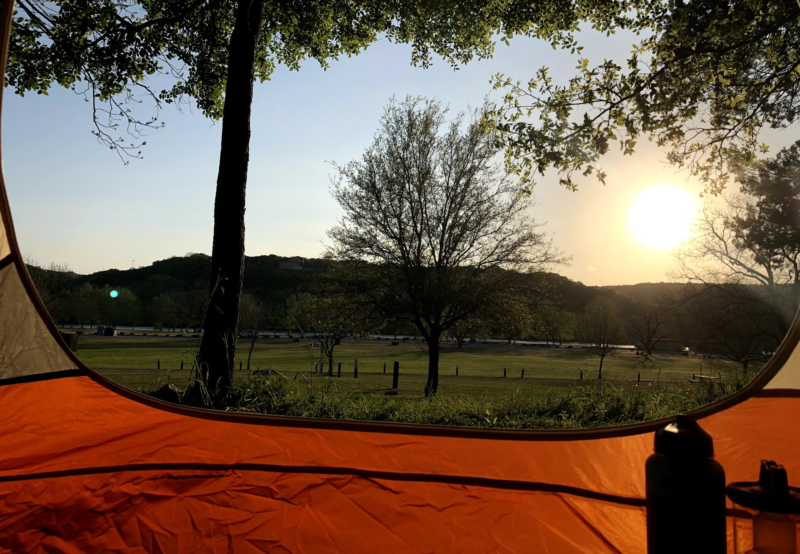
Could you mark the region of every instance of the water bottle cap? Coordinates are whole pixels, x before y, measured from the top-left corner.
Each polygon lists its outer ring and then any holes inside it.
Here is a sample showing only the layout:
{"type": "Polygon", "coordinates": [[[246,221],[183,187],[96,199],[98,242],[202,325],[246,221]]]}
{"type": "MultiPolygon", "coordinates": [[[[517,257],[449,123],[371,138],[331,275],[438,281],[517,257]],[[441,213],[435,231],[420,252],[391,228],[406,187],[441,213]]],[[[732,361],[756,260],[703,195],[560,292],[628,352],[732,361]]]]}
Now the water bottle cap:
{"type": "Polygon", "coordinates": [[[656,453],[672,458],[685,460],[694,459],[704,459],[713,458],[714,453],[713,446],[713,441],[710,435],[703,430],[696,421],[684,414],[679,414],[674,422],[655,432],[654,449],[656,453]]]}
{"type": "Polygon", "coordinates": [[[800,515],[800,489],[788,486],[788,476],[784,467],[771,460],[761,460],[759,482],[741,482],[731,483],[726,490],[728,496],[735,504],[763,512],[800,515]]]}

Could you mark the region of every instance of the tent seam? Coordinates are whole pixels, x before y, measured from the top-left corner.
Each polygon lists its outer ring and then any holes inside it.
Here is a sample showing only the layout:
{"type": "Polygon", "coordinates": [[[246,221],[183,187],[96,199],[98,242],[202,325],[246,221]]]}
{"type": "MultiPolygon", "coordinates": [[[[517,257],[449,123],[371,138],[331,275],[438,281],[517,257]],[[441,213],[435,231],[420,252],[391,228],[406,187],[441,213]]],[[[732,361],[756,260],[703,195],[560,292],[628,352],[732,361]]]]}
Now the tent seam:
{"type": "MultiPolygon", "coordinates": [[[[540,492],[550,494],[565,494],[614,504],[641,507],[645,506],[645,498],[629,497],[598,492],[571,486],[537,482],[496,479],[480,477],[390,472],[341,467],[299,466],[248,463],[220,464],[188,463],[181,464],[156,463],[154,464],[135,464],[120,466],[103,466],[17,475],[0,476],[0,483],[68,477],[83,475],[123,473],[130,471],[202,471],[214,473],[221,473],[235,471],[253,471],[284,474],[285,473],[359,477],[365,479],[410,482],[425,482],[531,492],[540,492]]],[[[190,478],[195,476],[187,476],[179,478],[190,478]]]]}

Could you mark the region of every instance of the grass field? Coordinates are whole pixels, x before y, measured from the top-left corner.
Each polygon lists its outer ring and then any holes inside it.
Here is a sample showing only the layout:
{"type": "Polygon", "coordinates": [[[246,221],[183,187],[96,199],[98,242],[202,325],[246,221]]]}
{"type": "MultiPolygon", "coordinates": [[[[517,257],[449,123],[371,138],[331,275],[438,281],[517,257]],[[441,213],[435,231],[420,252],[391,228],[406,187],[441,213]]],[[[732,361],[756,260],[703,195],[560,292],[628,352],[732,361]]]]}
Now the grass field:
{"type": "MultiPolygon", "coordinates": [[[[461,349],[446,343],[440,355],[440,393],[448,395],[467,396],[496,396],[520,391],[542,395],[578,383],[582,372],[584,383],[596,379],[599,358],[588,349],[531,347],[511,345],[479,344],[466,345],[461,349]],[[504,367],[507,377],[503,378],[504,367]]],[[[334,375],[342,362],[342,377],[330,379],[312,372],[315,361],[319,359],[319,349],[309,344],[270,339],[257,341],[250,368],[278,370],[298,385],[311,389],[327,386],[343,392],[382,394],[391,388],[391,373],[394,360],[400,361],[400,397],[417,397],[421,395],[427,371],[427,354],[420,344],[403,343],[392,347],[389,341],[367,341],[343,344],[337,347],[334,375]],[[353,378],[354,359],[358,359],[359,377],[353,378]],[[385,362],[387,374],[382,373],[385,362]]],[[[112,337],[82,336],[77,355],[86,363],[117,383],[139,390],[152,390],[169,381],[183,388],[191,378],[190,370],[199,339],[171,337],[112,337]]],[[[714,374],[730,366],[726,361],[676,355],[662,355],[649,362],[631,352],[621,352],[605,360],[603,377],[619,382],[636,382],[639,377],[646,387],[652,382],[686,382],[695,374],[714,374]]],[[[240,343],[238,354],[246,363],[248,343],[240,343]]],[[[237,381],[247,375],[247,371],[235,371],[237,381]]]]}
{"type": "MultiPolygon", "coordinates": [[[[754,375],[722,360],[665,354],[649,362],[629,351],[605,359],[603,381],[597,380],[598,357],[588,349],[474,344],[457,349],[451,344],[444,345],[441,353],[439,394],[432,398],[424,398],[428,356],[421,345],[377,340],[343,344],[336,348],[337,363],[342,362],[342,377],[330,377],[311,371],[320,351],[311,344],[278,339],[260,340],[254,349],[251,367],[262,372],[235,371],[235,385],[221,396],[210,393],[196,381],[191,369],[199,339],[164,336],[105,337],[85,336],[80,338],[78,356],[102,374],[120,384],[171,402],[209,408],[255,413],[331,419],[385,421],[441,425],[527,429],[567,429],[626,424],[655,419],[691,410],[737,391],[754,375]],[[391,391],[393,361],[400,362],[399,390],[391,391]],[[693,374],[717,375],[721,378],[690,383],[693,374]],[[359,378],[353,376],[353,359],[359,359],[359,378]]],[[[242,342],[237,354],[246,360],[248,343],[242,342]]]]}

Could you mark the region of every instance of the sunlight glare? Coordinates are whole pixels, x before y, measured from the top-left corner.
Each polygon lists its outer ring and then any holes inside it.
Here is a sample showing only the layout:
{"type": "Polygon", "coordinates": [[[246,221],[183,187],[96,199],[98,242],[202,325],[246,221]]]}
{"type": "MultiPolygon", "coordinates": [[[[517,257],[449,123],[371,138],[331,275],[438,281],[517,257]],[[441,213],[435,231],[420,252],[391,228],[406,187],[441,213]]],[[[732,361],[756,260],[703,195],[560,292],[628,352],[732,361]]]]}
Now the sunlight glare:
{"type": "Polygon", "coordinates": [[[638,195],[634,201],[629,213],[629,226],[634,236],[642,242],[656,249],[666,249],[675,247],[689,235],[691,223],[696,214],[697,206],[694,198],[686,192],[675,188],[661,186],[651,188],[638,195]]]}

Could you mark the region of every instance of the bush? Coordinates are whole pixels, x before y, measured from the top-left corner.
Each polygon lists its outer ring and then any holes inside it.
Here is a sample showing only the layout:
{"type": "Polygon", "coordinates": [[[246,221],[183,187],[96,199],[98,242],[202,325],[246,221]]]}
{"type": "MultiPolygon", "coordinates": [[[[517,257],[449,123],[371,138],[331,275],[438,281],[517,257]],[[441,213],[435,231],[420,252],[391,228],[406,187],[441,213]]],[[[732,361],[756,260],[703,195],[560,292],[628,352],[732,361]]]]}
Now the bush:
{"type": "MultiPolygon", "coordinates": [[[[629,424],[667,417],[703,406],[740,390],[749,380],[750,375],[736,368],[722,374],[718,380],[705,380],[692,384],[654,384],[646,387],[634,385],[618,386],[606,381],[593,381],[574,385],[566,391],[554,390],[543,397],[519,392],[497,398],[454,397],[442,395],[431,398],[412,399],[356,393],[343,394],[332,380],[312,391],[303,377],[290,379],[278,372],[250,376],[238,383],[228,395],[213,399],[200,383],[177,395],[182,404],[240,412],[345,420],[361,420],[511,429],[565,429],[590,428],[629,424]]],[[[165,398],[163,388],[150,394],[165,398]]]]}

